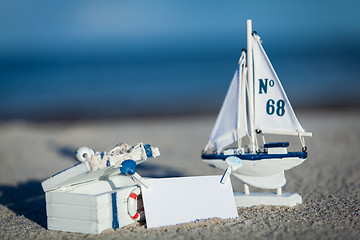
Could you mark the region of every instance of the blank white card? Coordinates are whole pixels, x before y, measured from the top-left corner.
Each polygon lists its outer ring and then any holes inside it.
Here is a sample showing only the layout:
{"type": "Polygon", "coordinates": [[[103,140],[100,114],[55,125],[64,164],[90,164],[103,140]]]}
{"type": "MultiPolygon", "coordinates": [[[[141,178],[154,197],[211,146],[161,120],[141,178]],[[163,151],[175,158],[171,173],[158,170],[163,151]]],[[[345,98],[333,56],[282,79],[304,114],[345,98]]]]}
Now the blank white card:
{"type": "Polygon", "coordinates": [[[200,176],[196,177],[165,178],[153,179],[145,179],[151,185],[149,188],[141,187],[143,198],[147,227],[150,228],[184,223],[198,220],[199,219],[207,219],[216,217],[224,219],[239,217],[237,211],[230,179],[224,184],[219,183],[222,176],[200,176]]]}

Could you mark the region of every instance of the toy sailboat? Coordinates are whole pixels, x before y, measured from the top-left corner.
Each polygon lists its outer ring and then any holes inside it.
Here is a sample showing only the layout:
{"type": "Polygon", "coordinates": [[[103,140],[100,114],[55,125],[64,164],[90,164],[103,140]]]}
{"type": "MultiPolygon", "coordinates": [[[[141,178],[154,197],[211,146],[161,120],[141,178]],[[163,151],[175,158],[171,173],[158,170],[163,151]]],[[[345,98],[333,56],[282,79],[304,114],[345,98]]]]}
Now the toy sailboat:
{"type": "MultiPolygon", "coordinates": [[[[286,182],[284,171],[299,165],[307,159],[307,149],[304,138],[306,136],[312,136],[311,132],[306,132],[299,122],[278,77],[269,60],[263,48],[259,37],[256,32],[252,32],[252,25],[251,20],[247,20],[247,52],[243,50],[234,76],[210,136],[209,141],[204,150],[202,156],[203,161],[210,165],[223,170],[227,169],[228,165],[225,160],[229,157],[237,157],[241,162],[241,166],[231,173],[244,182],[245,196],[250,194],[248,185],[265,189],[277,189],[277,196],[286,196],[281,192],[281,188],[286,182]],[[298,136],[302,147],[301,151],[295,152],[287,152],[288,142],[275,142],[267,143],[264,137],[269,134],[276,135],[298,136]],[[262,146],[259,145],[257,134],[262,140],[262,146]],[[243,145],[247,141],[249,145],[243,145]]],[[[261,204],[266,204],[266,201],[261,201],[243,205],[247,206],[261,204]]],[[[272,205],[285,205],[274,202],[272,205]]],[[[296,203],[301,203],[301,197],[297,194],[300,198],[296,203]]]]}

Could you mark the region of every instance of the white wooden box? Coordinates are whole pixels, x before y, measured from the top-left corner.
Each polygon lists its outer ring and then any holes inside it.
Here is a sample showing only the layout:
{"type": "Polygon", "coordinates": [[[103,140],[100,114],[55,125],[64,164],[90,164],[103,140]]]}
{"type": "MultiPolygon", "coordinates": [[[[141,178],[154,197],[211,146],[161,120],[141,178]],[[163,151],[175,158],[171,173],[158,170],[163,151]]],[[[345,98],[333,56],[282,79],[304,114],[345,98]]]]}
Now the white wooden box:
{"type": "Polygon", "coordinates": [[[104,169],[93,172],[90,172],[87,163],[80,163],[53,176],[42,183],[46,198],[46,203],[47,221],[48,229],[84,233],[97,234],[107,229],[115,229],[125,226],[135,221],[129,216],[127,208],[127,202],[130,192],[137,187],[135,182],[131,178],[124,175],[119,175],[120,171],[117,169],[104,169]]]}

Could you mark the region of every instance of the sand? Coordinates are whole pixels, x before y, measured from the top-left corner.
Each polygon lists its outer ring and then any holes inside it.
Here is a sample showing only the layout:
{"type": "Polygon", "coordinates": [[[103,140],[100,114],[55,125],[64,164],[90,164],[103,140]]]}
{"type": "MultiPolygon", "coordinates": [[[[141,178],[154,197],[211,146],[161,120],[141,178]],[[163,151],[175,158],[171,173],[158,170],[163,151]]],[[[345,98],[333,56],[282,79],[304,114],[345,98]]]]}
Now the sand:
{"type": "MultiPolygon", "coordinates": [[[[239,218],[231,220],[213,219],[191,223],[154,229],[147,229],[145,224],[135,223],[117,230],[108,230],[99,235],[90,235],[47,230],[44,194],[40,185],[42,181],[57,172],[75,164],[74,151],[77,147],[85,145],[100,151],[108,150],[119,141],[134,144],[142,141],[160,148],[161,156],[139,166],[139,173],[144,176],[161,177],[186,176],[221,174],[221,172],[202,163],[200,155],[209,135],[216,116],[202,116],[102,121],[88,121],[61,123],[33,123],[16,121],[0,123],[0,239],[158,239],[306,239],[355,239],[360,237],[360,158],[358,153],[360,145],[360,111],[353,110],[341,112],[298,112],[297,114],[303,126],[308,130],[313,132],[313,138],[307,140],[309,151],[309,158],[305,163],[286,172],[287,182],[282,192],[296,192],[303,196],[303,204],[292,207],[276,207],[262,206],[238,209],[239,218]]],[[[234,191],[243,191],[241,182],[232,178],[234,191]]]]}

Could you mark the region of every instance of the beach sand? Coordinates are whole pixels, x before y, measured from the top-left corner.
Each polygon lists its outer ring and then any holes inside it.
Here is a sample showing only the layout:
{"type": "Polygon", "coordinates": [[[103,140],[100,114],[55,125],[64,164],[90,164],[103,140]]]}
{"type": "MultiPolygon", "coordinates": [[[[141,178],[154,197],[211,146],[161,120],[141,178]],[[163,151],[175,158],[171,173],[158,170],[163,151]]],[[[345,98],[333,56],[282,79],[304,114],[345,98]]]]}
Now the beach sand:
{"type": "MultiPolygon", "coordinates": [[[[97,121],[34,123],[16,121],[0,123],[0,239],[221,239],[355,239],[360,237],[360,159],[358,151],[360,147],[360,111],[299,111],[297,114],[303,126],[309,131],[313,132],[313,138],[307,138],[309,158],[303,164],[285,172],[287,179],[283,192],[298,192],[303,198],[303,203],[294,207],[276,207],[262,206],[247,208],[238,208],[239,218],[230,220],[213,219],[191,223],[154,229],[147,229],[145,224],[135,223],[117,230],[108,230],[99,235],[90,235],[47,230],[44,194],[40,183],[55,173],[75,164],[74,152],[77,147],[88,146],[99,151],[108,150],[118,142],[125,142],[132,145],[142,142],[159,147],[162,156],[140,165],[138,171],[142,176],[157,177],[191,176],[223,174],[219,171],[206,165],[201,161],[200,154],[207,141],[216,116],[201,116],[97,121]]],[[[232,177],[234,191],[243,191],[241,182],[232,177]]]]}

